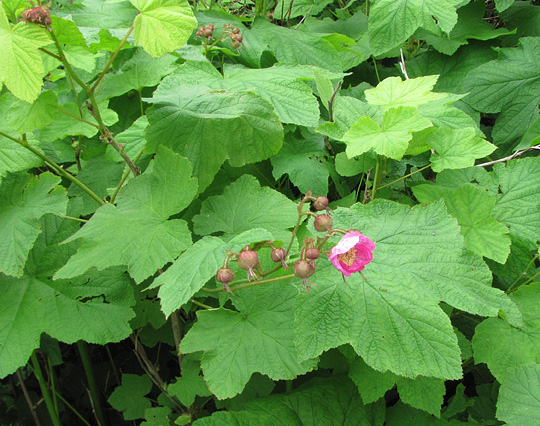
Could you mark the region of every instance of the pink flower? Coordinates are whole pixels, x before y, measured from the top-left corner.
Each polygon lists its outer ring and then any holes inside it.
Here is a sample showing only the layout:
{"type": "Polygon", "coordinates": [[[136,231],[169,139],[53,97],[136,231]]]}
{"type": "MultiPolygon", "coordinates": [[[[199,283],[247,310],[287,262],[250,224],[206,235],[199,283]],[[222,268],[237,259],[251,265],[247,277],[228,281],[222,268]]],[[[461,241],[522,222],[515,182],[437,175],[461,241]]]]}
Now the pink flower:
{"type": "Polygon", "coordinates": [[[329,259],[338,270],[345,276],[351,276],[351,274],[363,270],[365,266],[372,261],[373,257],[372,251],[375,249],[375,244],[367,237],[357,232],[349,232],[343,236],[339,243],[331,249],[329,259]]]}

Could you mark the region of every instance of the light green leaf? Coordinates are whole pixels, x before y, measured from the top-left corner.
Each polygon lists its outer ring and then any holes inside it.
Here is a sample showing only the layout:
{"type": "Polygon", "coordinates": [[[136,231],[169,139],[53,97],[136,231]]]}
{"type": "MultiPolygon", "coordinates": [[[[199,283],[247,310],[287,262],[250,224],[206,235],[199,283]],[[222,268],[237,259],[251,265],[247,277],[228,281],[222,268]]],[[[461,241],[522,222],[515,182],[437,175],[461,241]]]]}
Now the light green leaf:
{"type": "Polygon", "coordinates": [[[322,259],[318,261],[321,268],[311,279],[316,284],[311,293],[298,295],[295,307],[296,344],[300,359],[310,359],[330,348],[349,342],[368,365],[379,371],[389,371],[411,379],[418,375],[441,378],[461,377],[461,359],[456,337],[448,317],[438,305],[442,301],[461,310],[484,316],[497,316],[502,308],[516,324],[521,324],[521,316],[516,307],[502,291],[491,287],[492,278],[489,269],[480,259],[463,251],[463,241],[457,221],[449,216],[441,202],[411,208],[388,201],[376,201],[366,205],[357,204],[350,209],[337,209],[334,214],[334,226],[343,229],[359,229],[376,243],[373,260],[363,271],[367,281],[357,274],[347,277],[347,284],[343,283],[341,275],[332,265],[322,259]],[[415,250],[406,250],[409,245],[415,250]]]}
{"type": "Polygon", "coordinates": [[[340,63],[339,53],[336,49],[329,41],[325,39],[323,34],[308,33],[302,32],[272,24],[264,19],[256,19],[252,26],[252,31],[258,32],[272,51],[277,59],[280,63],[299,65],[312,65],[335,72],[339,72],[343,71],[342,67],[340,63]]]}
{"type": "Polygon", "coordinates": [[[538,117],[527,130],[523,136],[520,142],[514,149],[517,150],[523,150],[540,143],[540,117],[538,117]]]}
{"type": "Polygon", "coordinates": [[[370,45],[374,55],[382,54],[406,41],[419,27],[430,29],[439,28],[448,34],[457,22],[456,7],[462,0],[407,0],[403,1],[387,0],[376,0],[370,9],[369,18],[369,25],[370,45]]]}
{"type": "Polygon", "coordinates": [[[39,219],[47,213],[62,215],[66,213],[67,199],[65,190],[57,185],[61,179],[46,171],[37,178],[25,173],[9,175],[3,179],[0,188],[0,271],[8,275],[19,277],[23,275],[23,269],[29,253],[41,230],[39,219]]]}
{"type": "Polygon", "coordinates": [[[233,301],[239,312],[221,308],[197,312],[198,320],[183,338],[180,349],[184,353],[203,351],[202,367],[209,389],[220,399],[232,397],[242,391],[252,374],[258,372],[268,375],[273,380],[292,379],[315,368],[317,359],[298,362],[294,342],[293,311],[294,299],[299,294],[296,288],[286,285],[274,285],[270,286],[259,286],[246,289],[236,295],[233,301]]]}
{"type": "Polygon", "coordinates": [[[201,371],[200,362],[199,358],[189,354],[182,357],[182,362],[181,377],[178,378],[176,382],[169,385],[167,389],[168,393],[178,398],[183,405],[190,407],[194,402],[196,396],[210,396],[211,394],[206,383],[203,378],[203,376],[199,374],[201,371]]]}
{"type": "Polygon", "coordinates": [[[328,109],[328,103],[332,96],[334,89],[331,81],[323,74],[319,68],[313,68],[315,76],[316,85],[317,87],[317,91],[321,100],[322,104],[328,109]]]}
{"type": "Polygon", "coordinates": [[[21,22],[11,28],[8,21],[4,9],[0,6],[0,58],[0,83],[4,83],[14,96],[24,101],[31,103],[38,97],[42,86],[42,74],[44,70],[39,48],[52,43],[45,28],[38,25],[21,22]]]}
{"type": "Polygon", "coordinates": [[[20,100],[14,97],[8,98],[6,106],[7,110],[5,118],[8,125],[22,134],[41,128],[47,125],[56,118],[58,114],[58,110],[57,106],[58,102],[57,96],[51,91],[46,91],[41,93],[37,99],[31,104],[20,100]]]}
{"type": "Polygon", "coordinates": [[[288,174],[290,180],[304,195],[307,191],[311,190],[313,194],[326,196],[328,192],[328,181],[329,173],[327,168],[324,163],[324,155],[326,152],[324,141],[320,135],[312,135],[299,139],[295,139],[292,135],[285,139],[282,149],[275,155],[271,159],[273,169],[272,174],[276,180],[285,174],[288,174]]]}
{"type": "Polygon", "coordinates": [[[518,367],[530,363],[540,363],[540,320],[537,314],[537,308],[540,302],[540,283],[532,283],[521,288],[510,296],[522,312],[525,326],[520,328],[513,327],[505,320],[498,318],[488,318],[476,326],[475,333],[472,340],[475,362],[480,363],[486,363],[490,371],[501,384],[505,384],[510,370],[514,367],[518,367]]]}
{"type": "Polygon", "coordinates": [[[474,128],[452,129],[441,127],[430,133],[426,141],[436,152],[430,156],[433,171],[439,172],[445,169],[458,169],[473,166],[476,159],[485,157],[494,151],[496,147],[482,138],[476,137],[474,128]]]}
{"type": "Polygon", "coordinates": [[[151,56],[158,57],[181,47],[185,44],[193,31],[197,25],[197,21],[194,16],[190,4],[185,0],[129,0],[141,13],[135,18],[134,27],[134,37],[137,43],[142,46],[151,56]]]}
{"type": "Polygon", "coordinates": [[[518,47],[500,49],[498,59],[479,66],[467,75],[463,91],[471,92],[464,100],[474,108],[487,113],[500,113],[493,130],[493,137],[496,142],[510,142],[524,134],[526,130],[538,116],[538,104],[540,100],[540,70],[536,65],[540,57],[540,38],[530,37],[522,37],[518,47]]]}
{"type": "Polygon", "coordinates": [[[54,31],[55,36],[60,43],[63,44],[77,46],[87,47],[86,41],[81,32],[73,20],[63,19],[55,15],[51,15],[51,21],[52,19],[51,27],[54,31]]]}
{"type": "Polygon", "coordinates": [[[106,99],[119,96],[132,90],[140,90],[144,87],[156,86],[161,80],[165,76],[169,74],[177,67],[173,66],[177,59],[174,55],[165,55],[158,59],[154,58],[141,49],[138,49],[136,53],[127,61],[123,65],[116,73],[109,73],[104,77],[98,93],[98,99],[106,99]]]}
{"type": "MultiPolygon", "coordinates": [[[[141,153],[146,144],[145,132],[148,125],[148,120],[146,115],[143,115],[136,120],[129,128],[116,135],[115,140],[120,144],[124,146],[124,150],[129,157],[133,160],[141,153]]],[[[110,145],[107,148],[105,158],[118,162],[122,162],[124,161],[120,154],[110,145]]]]}
{"type": "Polygon", "coordinates": [[[516,0],[495,0],[495,4],[496,8],[499,13],[504,11],[510,7],[514,2],[516,0]]]}
{"type": "Polygon", "coordinates": [[[123,413],[124,420],[136,420],[145,416],[145,410],[152,406],[150,399],[144,397],[152,390],[152,383],[148,375],[122,374],[122,385],[117,387],[109,397],[107,401],[117,410],[123,413]]]}
{"type": "Polygon", "coordinates": [[[263,228],[273,232],[293,227],[298,217],[296,204],[280,193],[267,187],[262,187],[254,177],[246,174],[232,184],[225,188],[222,195],[210,197],[204,201],[200,214],[193,218],[194,232],[200,235],[206,235],[218,232],[235,235],[253,228],[263,228]]]}
{"type": "Polygon", "coordinates": [[[486,191],[472,184],[466,184],[445,198],[446,204],[450,213],[457,219],[461,227],[461,231],[465,238],[465,246],[470,250],[480,255],[494,260],[500,263],[505,263],[510,251],[511,238],[507,235],[509,231],[504,224],[494,219],[491,215],[492,210],[495,205],[496,199],[488,195],[486,191]]]}
{"type": "Polygon", "coordinates": [[[444,93],[434,93],[432,90],[437,81],[438,75],[432,75],[430,76],[420,77],[403,81],[400,77],[389,77],[382,81],[377,87],[365,91],[365,95],[367,102],[373,105],[381,105],[385,111],[391,108],[406,107],[417,107],[423,104],[444,98],[448,95],[444,93]]]}
{"type": "Polygon", "coordinates": [[[362,117],[344,134],[343,139],[347,145],[346,152],[348,157],[351,158],[364,153],[372,149],[377,153],[393,159],[400,160],[406,151],[408,147],[409,142],[412,138],[412,132],[424,129],[432,125],[430,121],[418,115],[417,109],[413,107],[400,107],[393,108],[385,112],[382,122],[382,127],[369,117],[362,117]]]}
{"type": "Polygon", "coordinates": [[[429,120],[437,127],[444,127],[452,129],[462,129],[467,127],[471,127],[475,128],[476,136],[480,137],[484,137],[484,135],[478,127],[477,122],[467,113],[452,104],[461,99],[465,95],[458,95],[448,94],[448,96],[439,100],[430,102],[419,106],[418,111],[420,115],[429,120]]]}
{"type": "Polygon", "coordinates": [[[101,52],[97,53],[93,53],[85,46],[79,46],[67,45],[62,49],[65,55],[68,62],[74,67],[85,71],[88,73],[92,73],[96,66],[96,59],[100,58],[104,54],[101,52]]]}
{"type": "Polygon", "coordinates": [[[120,192],[118,198],[118,207],[108,204],[99,208],[89,221],[74,235],[64,242],[83,238],[82,244],[77,253],[55,275],[55,279],[75,277],[92,267],[102,270],[110,266],[127,265],[129,274],[139,283],[153,274],[161,267],[178,256],[191,245],[191,234],[185,221],[178,219],[168,220],[169,217],[183,210],[190,204],[197,192],[197,180],[191,177],[191,168],[188,161],[163,146],[154,159],[153,167],[142,175],[130,181],[120,192]]]}
{"type": "Polygon", "coordinates": [[[536,250],[540,239],[540,229],[537,225],[540,221],[540,194],[538,190],[540,183],[540,159],[537,157],[511,161],[506,164],[499,163],[494,166],[493,181],[499,187],[500,193],[497,197],[497,202],[493,211],[493,216],[508,226],[511,235],[518,237],[529,243],[530,249],[536,250]]]}
{"type": "Polygon", "coordinates": [[[504,421],[510,426],[533,426],[537,425],[540,418],[540,364],[528,364],[509,369],[505,383],[501,386],[497,403],[497,418],[504,421]]]}
{"type": "MultiPolygon", "coordinates": [[[[0,136],[0,183],[7,172],[18,172],[43,165],[43,160],[42,160],[30,151],[18,143],[1,135],[0,136]]],[[[18,139],[17,133],[0,120],[0,130],[18,139]]],[[[39,141],[37,141],[30,134],[28,140],[33,146],[39,150],[39,141]]]]}
{"type": "MultiPolygon", "coordinates": [[[[90,138],[98,133],[98,128],[76,119],[68,114],[74,115],[80,117],[79,108],[75,102],[59,105],[59,113],[57,118],[41,130],[40,135],[40,139],[44,141],[47,140],[52,141],[58,139],[62,139],[68,136],[82,135],[88,138],[90,138]],[[68,112],[66,115],[63,111],[68,112]]],[[[118,121],[118,115],[112,110],[108,108],[108,101],[101,101],[98,104],[103,120],[107,126],[111,126],[118,121]]],[[[82,118],[91,123],[97,124],[97,122],[91,113],[85,108],[83,111],[82,118]]]]}
{"type": "MultiPolygon", "coordinates": [[[[159,406],[145,409],[144,414],[145,421],[140,424],[140,426],[166,426],[170,425],[171,419],[169,419],[169,415],[172,414],[171,408],[167,406],[159,406]]],[[[183,417],[190,417],[187,413],[181,415],[180,418],[183,417]]],[[[178,417],[174,424],[183,424],[178,422],[178,417]]],[[[188,424],[190,421],[188,420],[184,425],[188,424]]]]}
{"type": "Polygon", "coordinates": [[[215,275],[218,269],[222,266],[226,256],[226,250],[238,252],[247,245],[253,242],[271,240],[272,236],[267,230],[256,228],[240,234],[228,242],[216,237],[208,236],[201,239],[190,247],[162,274],[152,283],[152,288],[160,286],[159,295],[163,312],[168,316],[173,312],[181,307],[215,275]]]}
{"type": "Polygon", "coordinates": [[[229,163],[235,167],[269,158],[279,150],[282,144],[283,136],[282,126],[270,103],[252,92],[227,92],[200,86],[187,86],[165,77],[150,102],[156,104],[148,112],[149,127],[147,133],[148,151],[155,151],[159,143],[167,146],[187,157],[191,163],[201,191],[207,187],[225,160],[229,158],[229,163]]]}
{"type": "Polygon", "coordinates": [[[62,7],[56,14],[62,17],[71,19],[76,23],[78,27],[85,27],[102,28],[112,29],[115,28],[129,28],[137,15],[137,9],[128,1],[121,1],[85,0],[83,4],[75,4],[62,7]]]}

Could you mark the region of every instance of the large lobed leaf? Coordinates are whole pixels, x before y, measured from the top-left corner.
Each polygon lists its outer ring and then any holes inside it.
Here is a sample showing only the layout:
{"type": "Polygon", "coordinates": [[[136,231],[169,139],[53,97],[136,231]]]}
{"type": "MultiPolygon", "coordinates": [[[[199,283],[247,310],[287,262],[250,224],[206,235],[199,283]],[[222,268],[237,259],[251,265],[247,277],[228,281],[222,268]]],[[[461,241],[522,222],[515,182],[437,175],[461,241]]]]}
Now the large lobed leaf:
{"type": "Polygon", "coordinates": [[[268,158],[279,150],[282,144],[283,136],[282,126],[270,103],[253,92],[227,92],[223,90],[212,90],[207,87],[187,85],[172,75],[163,80],[150,102],[155,104],[148,112],[149,127],[147,133],[148,144],[147,149],[154,152],[160,143],[167,146],[189,159],[192,165],[194,174],[198,179],[201,192],[209,185],[223,163],[227,158],[231,165],[237,167],[252,162],[260,161],[268,158]]]}
{"type": "Polygon", "coordinates": [[[64,242],[67,242],[82,238],[83,242],[77,253],[55,275],[55,279],[76,277],[92,267],[101,270],[111,266],[126,265],[131,276],[139,283],[155,273],[157,269],[175,258],[191,245],[191,235],[186,222],[180,219],[167,220],[169,217],[185,209],[191,202],[197,192],[197,180],[191,177],[191,168],[188,161],[164,147],[160,147],[153,163],[153,166],[142,175],[128,183],[118,195],[118,207],[108,204],[100,207],[88,222],[75,234],[64,242]]]}
{"type": "Polygon", "coordinates": [[[367,282],[358,273],[350,277],[345,285],[339,272],[327,262],[320,261],[321,269],[310,279],[318,285],[311,293],[299,295],[295,305],[296,342],[300,359],[311,359],[327,349],[349,342],[367,364],[379,371],[390,371],[402,376],[413,378],[419,375],[444,379],[461,377],[461,360],[457,340],[448,317],[438,305],[441,300],[459,309],[479,315],[496,316],[503,310],[514,324],[521,324],[521,316],[515,305],[500,290],[490,287],[491,275],[486,265],[477,257],[465,252],[463,248],[463,239],[456,221],[448,215],[442,202],[411,208],[387,201],[376,201],[367,206],[355,205],[350,210],[340,209],[335,212],[335,227],[348,229],[356,228],[376,242],[374,258],[364,271],[367,282]]]}
{"type": "Polygon", "coordinates": [[[285,282],[275,285],[259,286],[243,290],[234,296],[233,302],[238,311],[221,308],[198,312],[198,320],[182,340],[180,350],[185,353],[204,351],[201,363],[205,378],[210,390],[220,399],[232,397],[241,391],[253,373],[258,372],[268,375],[273,380],[292,379],[316,367],[317,359],[298,361],[294,341],[294,324],[293,305],[299,290],[285,282]]]}

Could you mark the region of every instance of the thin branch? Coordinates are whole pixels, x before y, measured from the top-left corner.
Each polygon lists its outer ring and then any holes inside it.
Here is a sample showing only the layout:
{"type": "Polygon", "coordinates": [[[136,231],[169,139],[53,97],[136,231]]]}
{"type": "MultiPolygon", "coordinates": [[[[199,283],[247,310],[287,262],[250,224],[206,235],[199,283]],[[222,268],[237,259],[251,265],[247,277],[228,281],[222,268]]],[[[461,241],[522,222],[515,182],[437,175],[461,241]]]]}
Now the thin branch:
{"type": "Polygon", "coordinates": [[[189,300],[194,304],[205,309],[214,309],[214,308],[208,305],[204,304],[200,302],[193,298],[189,300]]]}
{"type": "Polygon", "coordinates": [[[65,110],[61,108],[58,108],[59,112],[60,112],[73,118],[84,123],[92,126],[98,129],[99,131],[100,127],[97,124],[90,122],[80,117],[65,110]]]}
{"type": "Polygon", "coordinates": [[[41,424],[33,403],[26,387],[19,367],[16,372],[19,383],[21,387],[30,411],[35,422],[36,426],[41,426],[41,424]]]}
{"type": "Polygon", "coordinates": [[[511,155],[500,159],[480,164],[475,165],[481,167],[483,167],[491,165],[502,162],[508,161],[512,159],[522,155],[527,152],[534,150],[540,150],[540,144],[535,145],[524,150],[518,151],[511,155]]]}
{"type": "Polygon", "coordinates": [[[409,78],[406,68],[405,63],[405,61],[402,48],[400,48],[401,60],[399,63],[401,70],[407,81],[409,78]]]}

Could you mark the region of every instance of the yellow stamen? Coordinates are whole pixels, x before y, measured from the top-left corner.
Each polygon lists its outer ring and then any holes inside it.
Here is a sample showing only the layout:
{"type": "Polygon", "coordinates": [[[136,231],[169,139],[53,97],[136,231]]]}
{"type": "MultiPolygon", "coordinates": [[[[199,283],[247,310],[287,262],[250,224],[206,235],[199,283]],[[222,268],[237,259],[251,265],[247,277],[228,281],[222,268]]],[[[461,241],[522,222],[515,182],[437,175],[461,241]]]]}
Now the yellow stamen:
{"type": "Polygon", "coordinates": [[[356,258],[356,249],[353,247],[347,252],[343,254],[338,255],[337,258],[339,261],[345,263],[348,267],[352,266],[356,258]]]}

